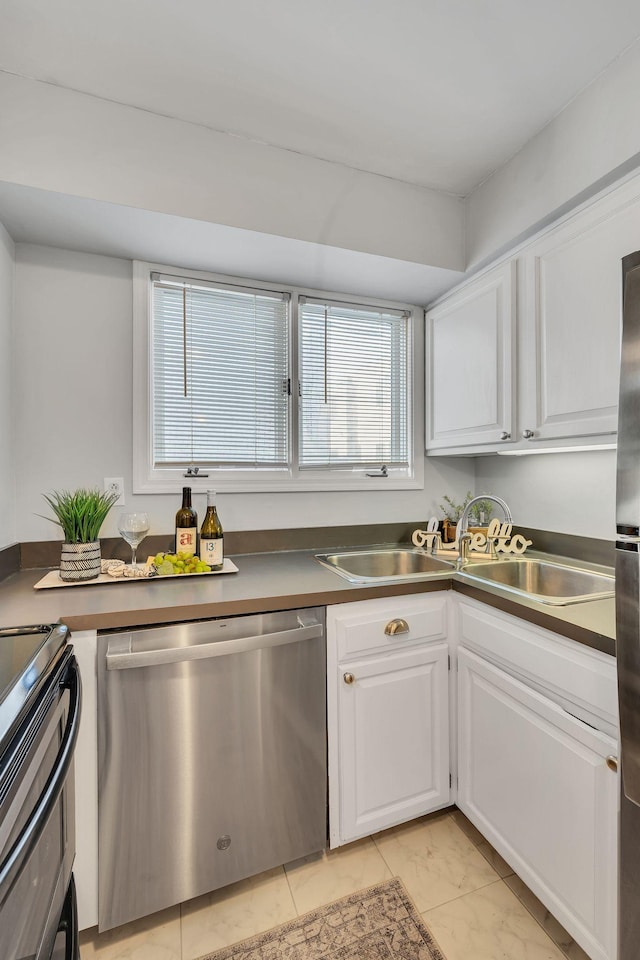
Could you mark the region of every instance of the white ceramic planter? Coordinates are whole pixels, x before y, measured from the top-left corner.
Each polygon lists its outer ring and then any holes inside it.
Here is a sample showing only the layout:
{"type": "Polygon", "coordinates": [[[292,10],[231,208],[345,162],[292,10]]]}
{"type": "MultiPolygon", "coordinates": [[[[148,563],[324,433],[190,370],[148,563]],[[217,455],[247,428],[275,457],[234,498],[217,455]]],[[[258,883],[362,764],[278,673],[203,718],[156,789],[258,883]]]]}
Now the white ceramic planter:
{"type": "Polygon", "coordinates": [[[100,573],[101,565],[101,559],[100,540],[88,543],[62,543],[60,567],[60,577],[63,581],[70,582],[83,581],[97,578],[100,573]]]}

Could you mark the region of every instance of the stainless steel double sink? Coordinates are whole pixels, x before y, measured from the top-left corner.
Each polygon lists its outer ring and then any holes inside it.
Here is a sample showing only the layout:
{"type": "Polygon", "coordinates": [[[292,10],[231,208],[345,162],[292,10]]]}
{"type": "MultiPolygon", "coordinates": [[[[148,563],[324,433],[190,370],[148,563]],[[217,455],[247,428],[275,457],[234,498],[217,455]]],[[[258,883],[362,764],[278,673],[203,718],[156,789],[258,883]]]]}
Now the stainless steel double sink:
{"type": "MultiPolygon", "coordinates": [[[[463,581],[498,587],[510,592],[548,604],[564,605],[614,597],[616,579],[611,575],[572,565],[538,558],[519,557],[489,561],[468,562],[457,574],[463,581]]],[[[316,555],[317,560],[351,582],[358,583],[376,583],[418,579],[428,576],[432,578],[449,577],[455,568],[455,559],[448,561],[433,556],[418,549],[395,547],[316,555]]]]}
{"type": "Polygon", "coordinates": [[[390,548],[370,549],[357,552],[336,553],[316,555],[318,561],[351,582],[360,583],[373,583],[400,579],[405,580],[422,578],[426,575],[449,577],[456,562],[448,562],[435,557],[419,549],[403,548],[390,548]]]}
{"type": "Polygon", "coordinates": [[[590,570],[535,558],[519,557],[490,562],[468,563],[460,572],[461,578],[502,587],[506,590],[549,604],[564,605],[614,597],[615,590],[615,577],[590,570]]]}

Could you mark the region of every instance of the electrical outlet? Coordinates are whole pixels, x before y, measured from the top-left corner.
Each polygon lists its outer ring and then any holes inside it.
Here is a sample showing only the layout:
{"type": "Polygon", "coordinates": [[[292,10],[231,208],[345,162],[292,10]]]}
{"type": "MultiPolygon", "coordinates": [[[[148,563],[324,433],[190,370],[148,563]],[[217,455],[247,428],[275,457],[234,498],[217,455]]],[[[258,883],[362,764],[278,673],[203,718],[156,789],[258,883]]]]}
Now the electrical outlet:
{"type": "Polygon", "coordinates": [[[124,484],[124,480],[120,477],[112,478],[104,478],[104,491],[107,493],[118,493],[118,498],[115,502],[115,505],[125,505],[124,484]]]}

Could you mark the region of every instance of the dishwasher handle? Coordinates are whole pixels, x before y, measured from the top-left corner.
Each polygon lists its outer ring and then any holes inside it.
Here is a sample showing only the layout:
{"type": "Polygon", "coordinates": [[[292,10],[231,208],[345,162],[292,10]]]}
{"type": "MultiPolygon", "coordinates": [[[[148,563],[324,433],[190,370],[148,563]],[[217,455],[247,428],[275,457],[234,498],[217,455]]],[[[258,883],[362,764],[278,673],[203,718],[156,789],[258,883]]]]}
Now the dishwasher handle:
{"type": "Polygon", "coordinates": [[[112,639],[109,644],[106,656],[106,670],[120,670],[207,659],[283,645],[319,637],[323,635],[323,623],[314,624],[272,633],[190,646],[140,651],[131,650],[131,634],[112,639]]]}

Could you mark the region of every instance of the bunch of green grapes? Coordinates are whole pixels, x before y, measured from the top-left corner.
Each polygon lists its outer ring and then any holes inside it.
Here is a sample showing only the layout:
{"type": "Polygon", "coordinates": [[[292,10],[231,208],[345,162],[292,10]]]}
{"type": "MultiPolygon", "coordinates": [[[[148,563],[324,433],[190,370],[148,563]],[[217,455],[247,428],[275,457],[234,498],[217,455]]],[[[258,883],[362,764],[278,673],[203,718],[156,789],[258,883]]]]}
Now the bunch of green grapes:
{"type": "Polygon", "coordinates": [[[153,563],[159,576],[199,574],[211,572],[211,566],[204,562],[196,555],[191,555],[180,552],[176,554],[162,553],[157,553],[153,559],[153,563]]]}

